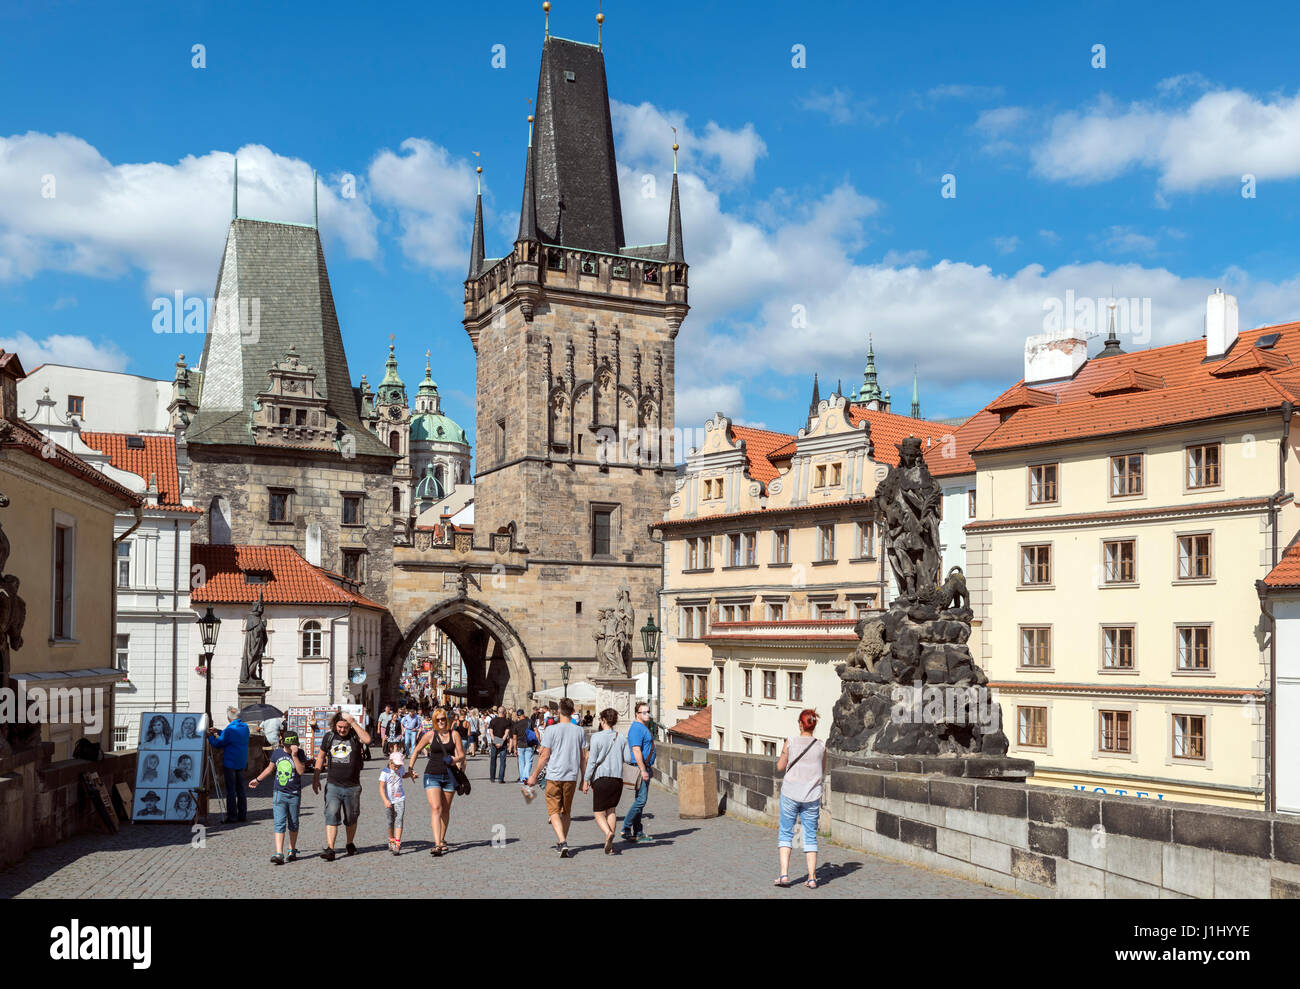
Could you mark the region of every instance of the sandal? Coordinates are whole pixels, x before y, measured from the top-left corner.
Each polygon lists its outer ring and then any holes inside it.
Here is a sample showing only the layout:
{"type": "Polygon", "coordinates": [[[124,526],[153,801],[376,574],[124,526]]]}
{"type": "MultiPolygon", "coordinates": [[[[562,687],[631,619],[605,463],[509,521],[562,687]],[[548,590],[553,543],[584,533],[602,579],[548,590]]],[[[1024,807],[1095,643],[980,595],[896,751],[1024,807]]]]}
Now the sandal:
{"type": "Polygon", "coordinates": [[[818,889],[818,884],[816,879],[810,877],[804,884],[807,888],[812,889],[818,889]]]}
{"type": "Polygon", "coordinates": [[[789,888],[791,885],[788,880],[788,875],[783,874],[774,882],[774,886],[782,888],[789,888]]]}

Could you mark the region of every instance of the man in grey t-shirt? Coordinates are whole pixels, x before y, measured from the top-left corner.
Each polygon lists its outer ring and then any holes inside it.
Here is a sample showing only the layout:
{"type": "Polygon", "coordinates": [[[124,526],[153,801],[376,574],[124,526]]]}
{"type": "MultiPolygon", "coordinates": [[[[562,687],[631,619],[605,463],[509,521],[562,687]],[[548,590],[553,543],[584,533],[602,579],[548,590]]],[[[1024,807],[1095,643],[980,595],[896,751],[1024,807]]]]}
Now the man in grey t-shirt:
{"type": "Polygon", "coordinates": [[[541,735],[541,749],[538,763],[529,776],[527,786],[534,787],[540,773],[547,768],[546,802],[549,819],[557,838],[557,850],[561,858],[568,858],[567,834],[571,820],[571,809],[578,781],[585,773],[588,745],[586,734],[583,729],[569,721],[575,709],[572,700],[565,698],[560,702],[560,721],[546,729],[541,735]]]}

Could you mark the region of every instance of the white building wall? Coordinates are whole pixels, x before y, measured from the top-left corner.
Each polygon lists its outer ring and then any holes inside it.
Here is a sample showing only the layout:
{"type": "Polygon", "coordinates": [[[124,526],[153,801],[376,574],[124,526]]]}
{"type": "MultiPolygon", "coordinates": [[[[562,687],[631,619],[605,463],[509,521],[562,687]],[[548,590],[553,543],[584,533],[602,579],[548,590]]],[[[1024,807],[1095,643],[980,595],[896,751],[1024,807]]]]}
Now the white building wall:
{"type": "Polygon", "coordinates": [[[1275,771],[1277,783],[1277,809],[1283,812],[1300,813],[1300,598],[1281,598],[1273,600],[1273,609],[1276,620],[1277,687],[1276,706],[1276,752],[1275,771]]]}
{"type": "Polygon", "coordinates": [[[76,395],[84,397],[83,428],[93,431],[127,433],[146,431],[167,431],[169,426],[167,408],[171,400],[172,382],[130,374],[45,363],[18,383],[19,407],[27,418],[35,414],[37,401],[48,386],[50,396],[56,403],[55,409],[60,416],[66,416],[68,395],[76,395]]]}
{"type": "Polygon", "coordinates": [[[942,518],[940,522],[941,562],[939,577],[942,582],[951,566],[961,567],[964,573],[967,569],[966,556],[966,534],[963,527],[975,517],[969,513],[969,492],[975,488],[975,475],[973,474],[938,479],[942,490],[942,518]]]}

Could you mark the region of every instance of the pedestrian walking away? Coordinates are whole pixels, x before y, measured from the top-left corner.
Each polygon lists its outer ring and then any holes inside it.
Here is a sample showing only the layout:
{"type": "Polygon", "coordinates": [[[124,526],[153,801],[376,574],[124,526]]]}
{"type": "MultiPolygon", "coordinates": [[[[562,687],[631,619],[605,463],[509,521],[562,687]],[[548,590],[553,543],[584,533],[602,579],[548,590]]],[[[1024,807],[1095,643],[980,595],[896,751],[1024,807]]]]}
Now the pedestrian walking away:
{"type": "Polygon", "coordinates": [[[637,703],[635,710],[635,719],[628,732],[625,759],[629,766],[635,765],[639,771],[640,780],[635,789],[634,799],[624,819],[621,836],[623,840],[630,842],[648,843],[654,840],[643,832],[643,813],[648,797],[650,778],[656,755],[653,737],[648,727],[650,716],[648,703],[637,703]]]}
{"type": "Polygon", "coordinates": [[[289,844],[288,862],[296,861],[298,855],[297,846],[299,829],[302,777],[307,771],[307,764],[302,756],[297,733],[286,732],[281,735],[278,746],[272,751],[268,765],[258,777],[249,781],[248,788],[254,791],[260,783],[273,774],[272,810],[273,814],[275,851],[270,860],[273,865],[285,864],[284,842],[287,831],[289,844]]]}
{"type": "Polygon", "coordinates": [[[535,787],[538,775],[547,772],[546,797],[548,817],[557,838],[557,850],[560,857],[567,858],[570,854],[567,842],[573,800],[579,781],[585,772],[588,753],[588,744],[585,731],[570,720],[575,707],[571,699],[565,697],[560,703],[561,720],[547,728],[542,735],[539,762],[527,780],[528,788],[535,787]]]}
{"type": "Polygon", "coordinates": [[[347,855],[356,854],[355,837],[359,819],[361,786],[360,778],[365,744],[369,741],[369,735],[339,708],[331,718],[330,729],[323,735],[321,747],[316,756],[312,786],[314,793],[320,794],[320,774],[328,759],[328,771],[325,793],[326,846],[322,852],[322,858],[327,862],[335,859],[335,844],[340,823],[345,827],[347,855]]]}
{"type": "Polygon", "coordinates": [[[212,748],[223,750],[223,766],[226,790],[227,809],[225,818],[226,824],[247,821],[247,795],[245,787],[250,731],[248,725],[239,719],[237,708],[229,707],[227,711],[228,721],[227,727],[219,733],[212,727],[208,728],[209,742],[212,748]]]}
{"type": "Polygon", "coordinates": [[[604,837],[604,854],[613,853],[617,822],[616,810],[623,788],[622,777],[626,744],[623,736],[615,730],[618,720],[618,712],[610,707],[600,712],[600,729],[590,740],[590,754],[584,774],[582,790],[585,794],[590,789],[593,794],[593,816],[604,837]]]}
{"type": "Polygon", "coordinates": [[[406,798],[405,790],[402,782],[403,778],[410,778],[414,775],[406,770],[404,757],[400,751],[390,753],[387,765],[379,774],[380,793],[386,812],[389,850],[395,855],[400,854],[406,798]]]}
{"type": "Polygon", "coordinates": [[[811,889],[817,889],[816,869],[818,848],[818,825],[823,786],[825,750],[824,743],[813,736],[819,719],[815,709],[804,709],[798,717],[799,736],[786,739],[777,764],[777,771],[784,774],[781,785],[778,842],[780,873],[774,885],[781,887],[789,886],[789,863],[796,820],[801,820],[803,827],[803,844],[808,872],[804,885],[811,889]]]}
{"type": "Polygon", "coordinates": [[[529,721],[522,708],[515,711],[516,717],[510,728],[510,750],[516,756],[518,781],[521,784],[525,783],[531,772],[536,737],[531,728],[529,721]]]}
{"type": "Polygon", "coordinates": [[[490,770],[489,777],[492,781],[505,784],[506,765],[509,754],[508,744],[511,725],[510,719],[505,716],[505,707],[499,707],[493,712],[493,716],[488,723],[488,741],[490,748],[490,770]]]}
{"type": "Polygon", "coordinates": [[[432,714],[433,728],[420,738],[411,757],[412,768],[418,754],[427,747],[429,754],[423,777],[423,783],[430,810],[434,844],[431,854],[439,858],[448,850],[446,837],[449,826],[451,806],[456,793],[456,779],[451,770],[453,763],[463,771],[466,759],[460,732],[450,727],[450,718],[446,709],[438,708],[432,714]]]}

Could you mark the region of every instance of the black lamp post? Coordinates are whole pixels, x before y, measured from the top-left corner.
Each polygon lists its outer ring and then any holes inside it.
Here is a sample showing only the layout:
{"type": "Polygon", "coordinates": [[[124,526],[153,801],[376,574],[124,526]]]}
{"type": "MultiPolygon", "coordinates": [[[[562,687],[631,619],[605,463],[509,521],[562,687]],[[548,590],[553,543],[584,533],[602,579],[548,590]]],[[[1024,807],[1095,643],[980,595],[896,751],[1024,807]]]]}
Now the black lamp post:
{"type": "Polygon", "coordinates": [[[211,604],[208,604],[205,615],[197,620],[200,627],[203,650],[205,685],[205,713],[209,728],[213,723],[211,707],[211,686],[212,682],[211,667],[221,620],[214,614],[211,604]]]}
{"type": "MultiPolygon", "coordinates": [[[[655,625],[653,613],[647,619],[646,625],[640,630],[642,638],[648,675],[647,684],[647,692],[651,691],[654,678],[653,670],[657,659],[659,639],[662,629],[655,625]]],[[[655,716],[656,721],[660,712],[656,709],[655,716]]]]}
{"type": "Polygon", "coordinates": [[[560,668],[564,690],[564,698],[567,699],[567,689],[572,668],[567,661],[560,668]]]}

